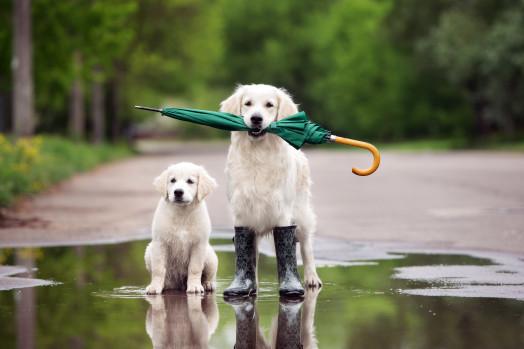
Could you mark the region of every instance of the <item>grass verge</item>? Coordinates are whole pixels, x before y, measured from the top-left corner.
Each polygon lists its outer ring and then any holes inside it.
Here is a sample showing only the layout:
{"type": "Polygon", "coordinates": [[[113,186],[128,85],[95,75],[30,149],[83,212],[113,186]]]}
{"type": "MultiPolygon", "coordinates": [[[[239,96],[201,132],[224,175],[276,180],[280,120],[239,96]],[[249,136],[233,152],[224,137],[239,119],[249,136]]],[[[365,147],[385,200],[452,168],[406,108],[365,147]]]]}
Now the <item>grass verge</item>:
{"type": "Polygon", "coordinates": [[[0,133],[0,208],[9,206],[20,196],[39,192],[53,184],[65,179],[76,173],[88,170],[101,163],[122,158],[131,154],[131,150],[127,146],[102,144],[97,146],[56,136],[38,136],[11,140],[0,133]]]}

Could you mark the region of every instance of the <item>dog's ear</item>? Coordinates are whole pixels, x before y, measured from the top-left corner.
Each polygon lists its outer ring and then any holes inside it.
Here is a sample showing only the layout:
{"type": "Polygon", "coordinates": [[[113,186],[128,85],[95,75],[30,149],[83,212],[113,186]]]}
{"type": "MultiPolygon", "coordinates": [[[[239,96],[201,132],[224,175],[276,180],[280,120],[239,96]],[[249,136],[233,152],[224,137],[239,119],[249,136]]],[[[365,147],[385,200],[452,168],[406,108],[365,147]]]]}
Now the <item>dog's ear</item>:
{"type": "Polygon", "coordinates": [[[294,114],[298,112],[298,108],[287,91],[283,89],[278,89],[278,93],[277,91],[279,102],[277,117],[277,121],[283,118],[294,114]]]}
{"type": "Polygon", "coordinates": [[[198,177],[197,194],[197,198],[200,202],[217,187],[217,184],[214,178],[211,177],[203,167],[200,167],[199,175],[198,177]]]}
{"type": "Polygon", "coordinates": [[[155,188],[162,196],[166,196],[167,192],[167,184],[168,170],[166,169],[158,176],[154,179],[153,184],[155,188]]]}
{"type": "Polygon", "coordinates": [[[240,106],[242,95],[243,86],[239,85],[233,94],[225,100],[220,103],[220,111],[237,115],[240,115],[240,106]]]}

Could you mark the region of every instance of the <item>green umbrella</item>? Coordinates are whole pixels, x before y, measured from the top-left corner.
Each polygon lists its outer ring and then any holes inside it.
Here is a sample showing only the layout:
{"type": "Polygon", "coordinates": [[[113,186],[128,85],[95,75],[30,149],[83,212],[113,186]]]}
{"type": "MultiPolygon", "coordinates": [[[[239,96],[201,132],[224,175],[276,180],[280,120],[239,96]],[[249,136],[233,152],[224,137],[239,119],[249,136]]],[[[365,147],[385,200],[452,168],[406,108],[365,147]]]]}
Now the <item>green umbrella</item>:
{"type": "MultiPolygon", "coordinates": [[[[304,112],[300,112],[271,123],[265,130],[279,136],[296,149],[300,149],[305,143],[312,144],[319,144],[333,142],[354,146],[366,149],[372,152],[374,159],[373,164],[368,170],[362,170],[355,168],[351,170],[358,175],[365,176],[375,172],[380,163],[380,154],[374,146],[368,143],[332,135],[331,132],[308,120],[307,116],[304,112]]],[[[248,131],[252,129],[245,125],[242,117],[228,113],[203,110],[186,108],[165,108],[161,109],[138,106],[135,108],[159,112],[163,115],[183,121],[187,121],[228,131],[248,131]]]]}

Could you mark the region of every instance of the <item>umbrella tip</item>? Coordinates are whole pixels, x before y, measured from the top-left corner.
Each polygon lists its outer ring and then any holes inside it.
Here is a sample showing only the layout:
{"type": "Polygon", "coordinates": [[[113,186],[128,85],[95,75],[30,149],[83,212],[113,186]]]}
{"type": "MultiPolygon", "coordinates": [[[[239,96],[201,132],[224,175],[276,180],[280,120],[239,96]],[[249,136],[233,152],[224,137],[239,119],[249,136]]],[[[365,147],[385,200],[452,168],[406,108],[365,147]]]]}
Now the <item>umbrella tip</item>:
{"type": "Polygon", "coordinates": [[[159,112],[163,111],[161,109],[148,107],[136,105],[134,107],[138,109],[147,110],[152,111],[159,112]]]}

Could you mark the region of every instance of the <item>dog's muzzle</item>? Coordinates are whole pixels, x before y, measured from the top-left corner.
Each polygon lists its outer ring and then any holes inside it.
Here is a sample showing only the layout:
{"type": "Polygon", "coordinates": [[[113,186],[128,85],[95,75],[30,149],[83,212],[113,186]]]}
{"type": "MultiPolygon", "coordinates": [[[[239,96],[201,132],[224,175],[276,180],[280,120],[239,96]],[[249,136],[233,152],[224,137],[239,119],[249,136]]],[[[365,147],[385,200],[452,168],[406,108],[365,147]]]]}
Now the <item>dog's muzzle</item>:
{"type": "Polygon", "coordinates": [[[259,129],[255,128],[248,131],[248,134],[252,137],[257,138],[262,136],[268,132],[264,129],[259,129]]]}

